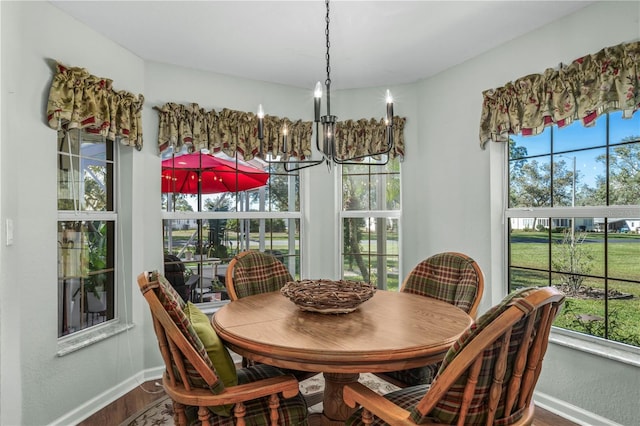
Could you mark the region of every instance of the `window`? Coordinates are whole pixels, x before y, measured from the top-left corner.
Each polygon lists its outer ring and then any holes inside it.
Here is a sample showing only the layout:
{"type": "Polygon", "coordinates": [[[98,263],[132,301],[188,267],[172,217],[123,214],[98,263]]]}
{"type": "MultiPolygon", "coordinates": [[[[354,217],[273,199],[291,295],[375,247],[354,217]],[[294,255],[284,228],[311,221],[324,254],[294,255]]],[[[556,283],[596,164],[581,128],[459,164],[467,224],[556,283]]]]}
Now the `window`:
{"type": "Polygon", "coordinates": [[[116,270],[115,263],[117,214],[114,199],[114,143],[101,136],[88,133],[78,129],[73,129],[66,132],[59,132],[58,141],[58,293],[58,336],[62,337],[114,319],[115,283],[116,270]]]}
{"type": "Polygon", "coordinates": [[[340,215],[342,224],[342,279],[359,280],[372,283],[381,289],[399,290],[399,263],[398,240],[400,221],[400,163],[398,159],[392,159],[386,164],[368,157],[360,165],[342,165],[342,207],[340,215]]]}
{"type": "Polygon", "coordinates": [[[579,121],[563,128],[549,127],[541,134],[533,137],[512,136],[508,148],[508,242],[508,270],[510,290],[525,286],[553,285],[561,289],[567,297],[563,310],[554,324],[562,328],[634,346],[640,345],[640,114],[635,114],[632,119],[623,119],[620,112],[600,116],[593,127],[584,127],[579,121]]]}
{"type": "Polygon", "coordinates": [[[206,152],[189,154],[184,150],[175,154],[168,150],[163,155],[162,213],[163,217],[163,248],[165,255],[165,275],[177,265],[181,270],[184,265],[185,282],[193,277],[194,285],[180,294],[195,303],[216,302],[227,298],[224,285],[227,264],[232,257],[242,251],[251,249],[270,252],[286,265],[293,277],[300,278],[300,226],[301,222],[299,188],[299,177],[297,173],[286,173],[280,164],[270,164],[256,158],[245,163],[239,154],[236,159],[221,153],[210,155],[206,152]],[[181,163],[196,161],[185,176],[181,168],[181,163]],[[194,183],[190,186],[184,182],[185,178],[194,183]],[[214,162],[223,165],[215,167],[214,162]]]}

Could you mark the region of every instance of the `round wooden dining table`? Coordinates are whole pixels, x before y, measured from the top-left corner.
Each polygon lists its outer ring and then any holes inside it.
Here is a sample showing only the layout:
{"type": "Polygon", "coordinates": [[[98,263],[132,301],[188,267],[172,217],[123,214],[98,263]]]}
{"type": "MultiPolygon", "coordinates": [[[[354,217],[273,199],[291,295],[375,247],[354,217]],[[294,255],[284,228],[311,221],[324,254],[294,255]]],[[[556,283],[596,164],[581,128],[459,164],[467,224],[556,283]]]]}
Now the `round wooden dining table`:
{"type": "Polygon", "coordinates": [[[283,368],[323,373],[325,381],[321,424],[342,424],[354,410],[343,403],[342,394],[344,384],[357,381],[361,372],[377,373],[417,367],[441,360],[448,349],[472,322],[471,317],[453,305],[427,297],[407,293],[378,290],[372,298],[359,306],[355,311],[345,314],[327,314],[303,311],[279,292],[268,293],[246,297],[225,305],[214,314],[211,321],[216,332],[229,348],[240,355],[255,361],[283,368]]]}

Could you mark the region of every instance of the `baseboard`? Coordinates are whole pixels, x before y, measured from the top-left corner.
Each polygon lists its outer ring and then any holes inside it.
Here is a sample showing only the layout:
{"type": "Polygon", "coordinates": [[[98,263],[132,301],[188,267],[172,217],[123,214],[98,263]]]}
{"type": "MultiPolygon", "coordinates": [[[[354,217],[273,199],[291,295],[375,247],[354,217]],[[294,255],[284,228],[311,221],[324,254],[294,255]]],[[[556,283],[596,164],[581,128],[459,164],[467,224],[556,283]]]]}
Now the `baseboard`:
{"type": "Polygon", "coordinates": [[[546,410],[566,419],[583,426],[623,426],[617,423],[598,415],[585,410],[543,393],[535,391],[534,394],[534,398],[535,404],[546,410]]]}
{"type": "Polygon", "coordinates": [[[149,380],[160,379],[164,370],[164,366],[142,371],[88,401],[49,424],[51,426],[65,426],[73,424],[77,424],[81,422],[119,398],[120,398],[141,384],[149,380]]]}

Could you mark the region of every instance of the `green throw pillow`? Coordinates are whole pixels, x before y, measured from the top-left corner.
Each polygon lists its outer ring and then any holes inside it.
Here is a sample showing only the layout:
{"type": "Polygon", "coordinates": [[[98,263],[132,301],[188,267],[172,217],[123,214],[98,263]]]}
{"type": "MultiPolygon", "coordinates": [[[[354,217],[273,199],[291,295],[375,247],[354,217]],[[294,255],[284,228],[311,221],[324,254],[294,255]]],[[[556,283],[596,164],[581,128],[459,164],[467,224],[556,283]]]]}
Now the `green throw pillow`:
{"type": "Polygon", "coordinates": [[[226,387],[237,385],[238,381],[235,365],[230,354],[211,325],[209,317],[191,302],[187,302],[184,312],[189,319],[198,336],[203,343],[211,361],[215,368],[216,373],[220,378],[226,387]]]}

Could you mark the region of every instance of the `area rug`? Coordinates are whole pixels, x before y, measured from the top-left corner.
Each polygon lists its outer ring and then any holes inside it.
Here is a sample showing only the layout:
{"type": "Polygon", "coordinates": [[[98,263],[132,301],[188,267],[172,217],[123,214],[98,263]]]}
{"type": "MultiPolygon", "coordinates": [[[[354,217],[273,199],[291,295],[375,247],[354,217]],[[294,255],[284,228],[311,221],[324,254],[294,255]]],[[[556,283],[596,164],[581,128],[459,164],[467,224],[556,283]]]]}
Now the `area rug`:
{"type": "MultiPolygon", "coordinates": [[[[129,418],[120,424],[120,426],[174,426],[172,403],[168,396],[164,396],[129,418]]],[[[378,393],[383,394],[399,389],[398,387],[385,381],[370,373],[361,373],[359,381],[378,393]]],[[[301,394],[306,396],[319,393],[324,389],[324,380],[322,374],[319,374],[310,378],[300,382],[300,390],[301,394]]],[[[322,412],[322,403],[317,404],[309,407],[309,413],[315,413],[322,412]]]]}

